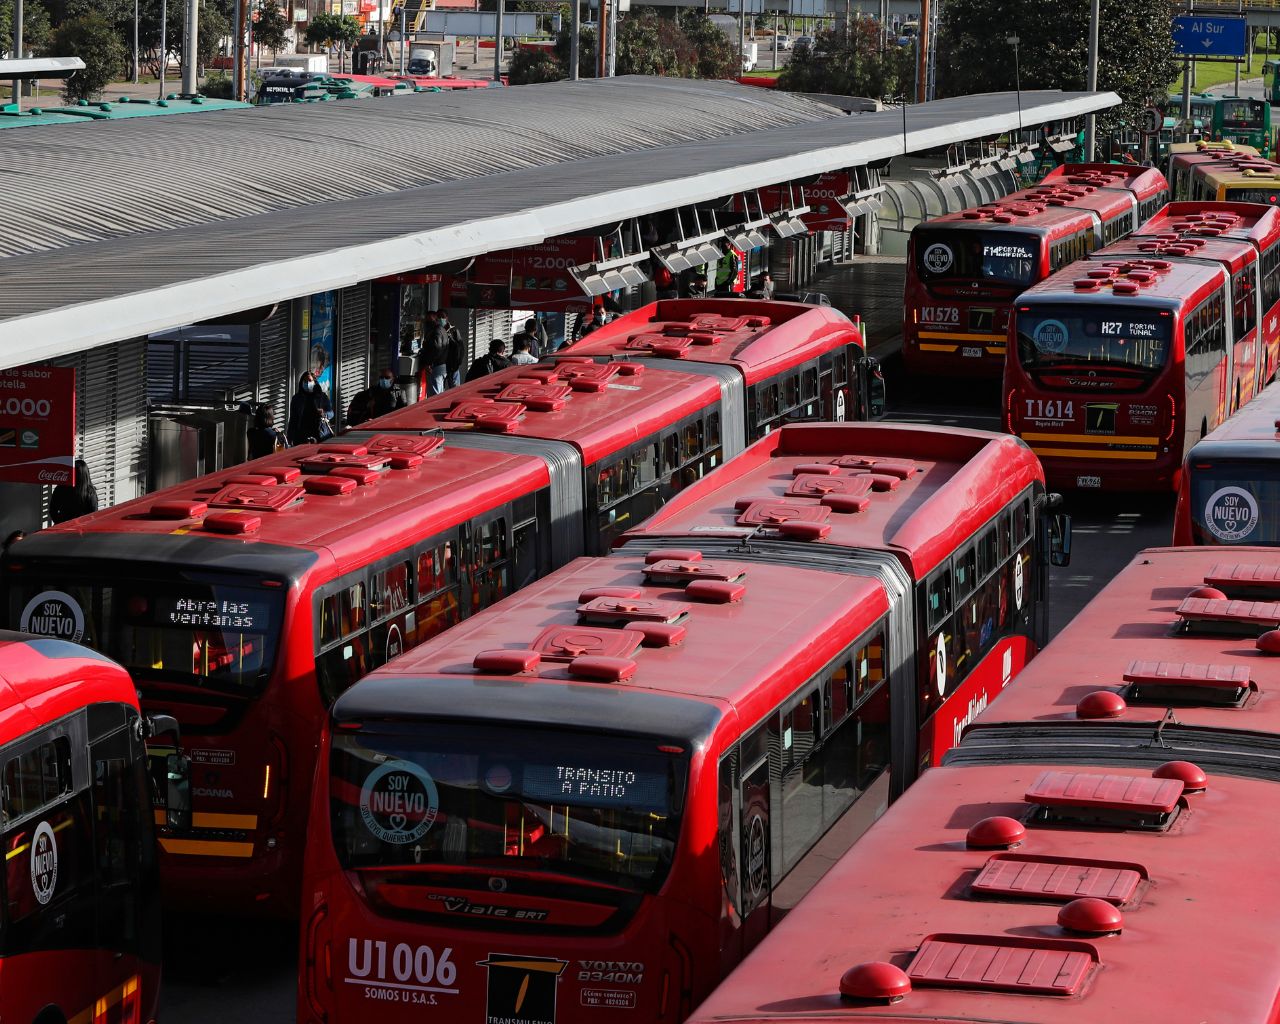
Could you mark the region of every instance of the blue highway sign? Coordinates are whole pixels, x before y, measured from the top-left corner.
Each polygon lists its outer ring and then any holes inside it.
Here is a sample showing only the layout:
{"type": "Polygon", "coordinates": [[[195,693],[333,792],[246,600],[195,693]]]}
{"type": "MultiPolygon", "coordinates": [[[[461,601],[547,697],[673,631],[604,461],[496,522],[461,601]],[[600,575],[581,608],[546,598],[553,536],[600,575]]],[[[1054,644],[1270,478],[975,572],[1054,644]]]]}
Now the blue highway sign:
{"type": "Polygon", "coordinates": [[[1245,18],[1183,15],[1174,17],[1172,32],[1175,54],[1179,56],[1242,57],[1246,55],[1247,24],[1245,18]]]}

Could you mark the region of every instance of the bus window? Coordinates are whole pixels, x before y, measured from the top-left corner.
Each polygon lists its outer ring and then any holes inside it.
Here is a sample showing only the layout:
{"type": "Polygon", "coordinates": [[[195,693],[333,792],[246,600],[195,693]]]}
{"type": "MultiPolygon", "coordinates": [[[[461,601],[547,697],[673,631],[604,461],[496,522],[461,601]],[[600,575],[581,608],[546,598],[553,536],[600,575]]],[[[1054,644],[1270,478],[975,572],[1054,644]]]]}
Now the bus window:
{"type": "Polygon", "coordinates": [[[473,599],[472,611],[491,605],[506,595],[510,589],[510,570],[507,558],[507,534],[505,517],[498,517],[480,526],[473,537],[472,583],[473,599]]]}
{"type": "Polygon", "coordinates": [[[6,821],[16,821],[34,814],[56,802],[72,790],[72,772],[70,742],[66,737],[56,737],[52,741],[39,745],[6,762],[4,770],[4,815],[6,821]]]}
{"type": "Polygon", "coordinates": [[[782,871],[789,871],[824,831],[823,809],[824,769],[821,745],[820,703],[817,689],[811,689],[782,714],[782,761],[783,765],[781,819],[783,850],[782,871]]]}
{"type": "Polygon", "coordinates": [[[737,818],[734,812],[734,797],[737,787],[737,750],[731,750],[724,755],[719,763],[718,782],[718,843],[723,885],[730,904],[736,914],[741,915],[741,895],[739,885],[737,818]]]}

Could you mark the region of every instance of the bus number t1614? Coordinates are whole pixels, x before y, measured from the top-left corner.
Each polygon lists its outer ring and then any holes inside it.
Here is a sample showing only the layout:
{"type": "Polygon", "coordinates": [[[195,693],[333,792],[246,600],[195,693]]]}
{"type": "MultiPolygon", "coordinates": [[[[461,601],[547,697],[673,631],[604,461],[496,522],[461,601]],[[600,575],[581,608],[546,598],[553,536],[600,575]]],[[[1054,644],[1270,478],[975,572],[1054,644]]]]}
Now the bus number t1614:
{"type": "Polygon", "coordinates": [[[1029,419],[1074,419],[1073,401],[1060,399],[1026,399],[1026,414],[1029,419]]]}

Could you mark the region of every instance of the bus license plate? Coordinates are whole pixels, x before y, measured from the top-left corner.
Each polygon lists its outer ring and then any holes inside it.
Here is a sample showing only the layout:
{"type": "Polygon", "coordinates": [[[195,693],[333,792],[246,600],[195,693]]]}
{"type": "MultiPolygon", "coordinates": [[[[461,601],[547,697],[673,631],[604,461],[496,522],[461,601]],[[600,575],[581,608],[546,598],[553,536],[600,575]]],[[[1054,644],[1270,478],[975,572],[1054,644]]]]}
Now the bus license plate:
{"type": "Polygon", "coordinates": [[[966,346],[962,348],[962,356],[965,357],[981,358],[984,354],[984,349],[981,347],[966,346]]]}
{"type": "Polygon", "coordinates": [[[1076,485],[1080,488],[1100,488],[1102,484],[1101,477],[1093,475],[1081,475],[1077,476],[1076,485]]]}

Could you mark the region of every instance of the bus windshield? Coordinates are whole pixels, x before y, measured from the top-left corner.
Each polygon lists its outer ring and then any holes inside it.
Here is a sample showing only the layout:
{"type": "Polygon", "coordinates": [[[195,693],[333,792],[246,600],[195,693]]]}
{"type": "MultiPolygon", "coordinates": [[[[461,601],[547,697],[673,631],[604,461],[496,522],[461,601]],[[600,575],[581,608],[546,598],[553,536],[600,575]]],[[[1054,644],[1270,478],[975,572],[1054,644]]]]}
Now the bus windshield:
{"type": "Polygon", "coordinates": [[[1265,115],[1262,101],[1245,98],[1227,97],[1219,100],[1222,123],[1224,127],[1259,129],[1265,127],[1265,115]]]}
{"type": "Polygon", "coordinates": [[[278,636],[282,631],[283,591],[254,587],[248,579],[185,572],[180,578],[142,579],[121,568],[118,580],[106,581],[80,570],[62,579],[37,570],[30,562],[22,572],[11,575],[8,621],[26,632],[79,642],[110,656],[126,667],[137,681],[154,680],[191,685],[243,695],[258,691],[270,675],[278,636]]]}
{"type": "Polygon", "coordinates": [[[931,228],[917,231],[915,241],[915,270],[920,279],[926,283],[957,278],[989,281],[1025,287],[1034,282],[1038,261],[1039,238],[1035,234],[1011,231],[983,231],[964,229],[931,228]]]}
{"type": "Polygon", "coordinates": [[[385,869],[424,866],[543,872],[649,892],[659,889],[674,857],[687,770],[684,760],[659,751],[657,743],[614,736],[450,723],[430,723],[393,734],[335,734],[331,765],[331,811],[335,848],[344,867],[385,869]]]}
{"type": "Polygon", "coordinates": [[[1195,543],[1207,545],[1241,544],[1275,546],[1280,545],[1280,463],[1266,460],[1207,462],[1194,461],[1190,476],[1189,506],[1195,543]]]}
{"type": "Polygon", "coordinates": [[[1024,370],[1031,372],[1057,369],[1125,371],[1137,371],[1144,377],[1152,375],[1167,365],[1171,344],[1173,319],[1171,313],[1153,308],[1108,306],[1104,307],[1069,306],[1020,308],[1017,314],[1018,356],[1024,370]]]}

